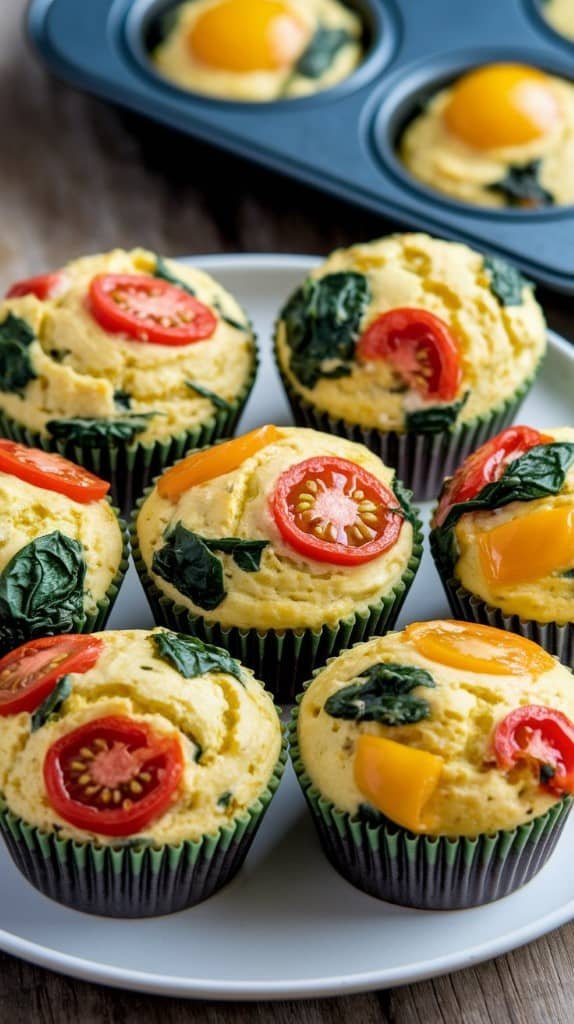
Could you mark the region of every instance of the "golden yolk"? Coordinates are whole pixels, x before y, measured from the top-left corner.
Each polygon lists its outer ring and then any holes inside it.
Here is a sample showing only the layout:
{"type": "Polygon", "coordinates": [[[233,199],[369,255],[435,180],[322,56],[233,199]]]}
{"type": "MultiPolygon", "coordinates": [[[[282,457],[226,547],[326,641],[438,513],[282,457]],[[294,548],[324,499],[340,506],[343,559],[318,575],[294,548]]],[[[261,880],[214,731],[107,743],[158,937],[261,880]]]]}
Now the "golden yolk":
{"type": "Polygon", "coordinates": [[[274,71],[293,64],[301,54],[308,40],[309,34],[307,26],[285,0],[222,0],[202,13],[192,26],[189,37],[189,44],[193,57],[203,64],[225,71],[236,72],[274,71]]]}
{"type": "Polygon", "coordinates": [[[404,632],[405,638],[412,642],[418,652],[426,658],[439,664],[476,673],[483,673],[495,675],[537,675],[554,668],[554,659],[536,644],[519,636],[488,626],[451,620],[412,623],[404,632]]]}
{"type": "Polygon", "coordinates": [[[487,580],[494,584],[519,584],[537,581],[559,570],[571,568],[574,563],[574,509],[562,506],[552,509],[541,509],[525,517],[508,521],[480,536],[478,543],[481,568],[487,580]]]}
{"type": "Polygon", "coordinates": [[[432,826],[423,820],[423,813],[438,784],[443,765],[442,758],[422,750],[416,749],[386,738],[364,734],[358,737],[354,766],[354,775],[357,786],[371,804],[392,821],[415,832],[425,832],[432,826]]]}
{"type": "Polygon", "coordinates": [[[470,146],[485,150],[524,145],[544,137],[556,128],[561,118],[561,110],[550,80],[542,71],[516,64],[497,64],[473,70],[462,78],[454,87],[444,113],[446,125],[453,134],[470,146]]]}

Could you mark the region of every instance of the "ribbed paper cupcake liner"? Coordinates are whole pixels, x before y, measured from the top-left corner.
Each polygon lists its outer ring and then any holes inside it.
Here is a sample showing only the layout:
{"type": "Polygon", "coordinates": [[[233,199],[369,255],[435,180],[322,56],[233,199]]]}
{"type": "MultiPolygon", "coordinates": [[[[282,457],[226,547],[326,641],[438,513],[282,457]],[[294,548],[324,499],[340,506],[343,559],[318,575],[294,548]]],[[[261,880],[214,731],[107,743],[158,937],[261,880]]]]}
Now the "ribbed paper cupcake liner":
{"type": "Polygon", "coordinates": [[[30,430],[0,410],[0,436],[51,452],[57,452],[111,483],[111,499],[124,513],[128,513],[137,499],[152,480],[166,468],[183,456],[188,450],[212,444],[221,439],[231,437],[235,431],[237,423],[254,385],[259,358],[255,358],[251,374],[240,394],[226,409],[218,409],[212,417],[200,424],[174,435],[148,442],[117,443],[101,446],[79,445],[70,440],[52,438],[30,430]]]}
{"type": "Polygon", "coordinates": [[[234,877],[242,866],[283,774],[286,758],[286,746],[283,742],[281,755],[267,786],[255,802],[228,825],[195,841],[157,847],[137,843],[114,847],[75,842],[61,837],[55,832],[44,832],[14,815],[0,796],[0,831],[15,865],[32,885],[46,896],[73,909],[96,915],[127,918],[143,918],[173,913],[196,905],[215,893],[234,877]]]}
{"type": "Polygon", "coordinates": [[[506,614],[502,610],[487,603],[463,587],[453,574],[453,568],[442,559],[434,537],[431,531],[430,540],[431,549],[440,578],[452,612],[457,619],[491,626],[512,632],[537,643],[549,653],[555,656],[570,669],[574,670],[574,623],[543,622],[525,619],[516,614],[506,614]]]}
{"type": "Polygon", "coordinates": [[[428,910],[455,910],[481,905],[503,898],[529,882],[546,863],[554,850],[572,806],[572,798],[563,798],[544,814],[523,825],[473,837],[424,836],[412,833],[390,822],[374,825],[339,810],[314,787],[301,760],[297,736],[298,707],[293,713],[290,729],[291,756],[296,775],[310,810],[324,852],[335,869],[354,886],[379,899],[405,906],[428,910]]]}
{"type": "MultiPolygon", "coordinates": [[[[87,634],[99,631],[104,628],[113,608],[128,568],[130,551],[128,526],[123,519],[119,518],[118,510],[114,507],[114,511],[117,515],[122,535],[122,554],[118,568],[105,594],[96,604],[92,611],[84,611],[82,615],[75,618],[70,632],[87,634]]],[[[2,625],[2,639],[0,643],[0,656],[25,642],[27,638],[23,639],[21,634],[15,628],[13,644],[9,642],[9,623],[4,621],[2,625]]],[[[52,634],[46,631],[41,631],[34,634],[30,639],[52,634]]]]}
{"type": "Polygon", "coordinates": [[[132,515],[131,526],[131,542],[135,565],[156,623],[176,631],[194,635],[206,642],[222,647],[253,670],[280,704],[292,703],[304,682],[317,666],[347,647],[375,635],[381,635],[391,629],[399,614],[416,574],[422,555],[422,524],[414,512],[412,553],[403,575],[390,592],[362,611],[357,611],[342,619],[334,626],[325,624],[318,629],[256,630],[225,626],[195,614],[170,598],[156,585],[142,557],[136,527],[138,513],[148,493],[141,498],[132,515]]]}
{"type": "Polygon", "coordinates": [[[449,430],[435,433],[402,433],[395,431],[385,431],[349,422],[320,410],[296,391],[282,369],[275,345],[275,359],[296,424],[337,435],[366,446],[396,471],[398,478],[412,491],[415,500],[430,500],[437,497],[445,477],[451,475],[467,456],[514,421],[522,404],[534,382],[538,369],[511,398],[489,413],[449,430]]]}

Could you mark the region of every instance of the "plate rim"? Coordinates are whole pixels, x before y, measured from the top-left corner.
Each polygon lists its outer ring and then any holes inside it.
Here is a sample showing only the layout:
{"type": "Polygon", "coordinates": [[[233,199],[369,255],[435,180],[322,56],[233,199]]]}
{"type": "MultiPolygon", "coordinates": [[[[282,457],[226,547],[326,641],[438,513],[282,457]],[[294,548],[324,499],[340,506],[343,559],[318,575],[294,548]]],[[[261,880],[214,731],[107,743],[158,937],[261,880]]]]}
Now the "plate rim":
{"type": "MultiPolygon", "coordinates": [[[[469,967],[515,949],[542,936],[574,919],[574,897],[558,909],[512,931],[465,949],[400,967],[387,967],[358,974],[291,980],[220,981],[201,978],[187,978],[176,975],[156,974],[120,967],[58,951],[0,928],[0,950],[46,969],[85,981],[144,993],[182,998],[239,1001],[317,998],[355,993],[413,983],[469,967]]],[[[201,254],[175,257],[183,262],[223,271],[231,269],[276,270],[286,269],[301,270],[302,275],[321,262],[322,257],[306,254],[254,252],[250,253],[201,254]]],[[[549,344],[574,364],[574,345],[549,328],[548,333],[549,344]]]]}

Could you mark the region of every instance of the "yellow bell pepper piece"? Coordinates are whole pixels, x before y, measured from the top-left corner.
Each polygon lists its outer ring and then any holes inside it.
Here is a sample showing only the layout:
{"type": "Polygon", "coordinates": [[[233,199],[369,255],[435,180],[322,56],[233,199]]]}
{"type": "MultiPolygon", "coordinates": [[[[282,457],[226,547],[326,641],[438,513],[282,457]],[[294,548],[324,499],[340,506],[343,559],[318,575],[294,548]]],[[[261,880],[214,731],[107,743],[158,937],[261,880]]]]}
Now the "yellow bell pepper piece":
{"type": "Polygon", "coordinates": [[[563,505],[550,509],[539,509],[526,516],[510,520],[480,535],[478,541],[480,564],[485,577],[491,584],[519,584],[537,581],[561,569],[569,569],[574,563],[574,508],[563,505]]]}
{"type": "Polygon", "coordinates": [[[175,500],[183,493],[193,487],[227,473],[237,468],[247,459],[265,447],[281,438],[281,433],[274,425],[266,425],[237,438],[192,454],[166,471],[158,481],[159,496],[175,500]]]}
{"type": "Polygon", "coordinates": [[[417,651],[424,657],[439,664],[471,672],[495,675],[539,675],[554,667],[554,659],[534,642],[517,635],[488,626],[452,620],[437,620],[410,624],[405,631],[405,638],[412,642],[417,651]]]}
{"type": "Polygon", "coordinates": [[[428,832],[431,825],[423,819],[424,809],[437,788],[443,765],[443,759],[435,755],[386,738],[363,734],[358,738],[354,766],[354,777],[358,787],[370,803],[393,822],[414,832],[428,832]]]}

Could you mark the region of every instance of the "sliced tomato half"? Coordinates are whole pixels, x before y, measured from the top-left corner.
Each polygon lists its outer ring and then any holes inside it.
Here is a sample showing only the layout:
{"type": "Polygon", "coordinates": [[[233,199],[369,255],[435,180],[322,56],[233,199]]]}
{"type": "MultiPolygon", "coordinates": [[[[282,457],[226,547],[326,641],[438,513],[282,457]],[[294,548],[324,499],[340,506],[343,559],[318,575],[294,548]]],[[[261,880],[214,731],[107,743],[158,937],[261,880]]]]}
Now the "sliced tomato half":
{"type": "Polygon", "coordinates": [[[538,773],[543,787],[557,794],[574,794],[574,724],[566,715],[549,707],[534,705],[520,707],[509,713],[497,726],[494,736],[494,750],[498,766],[502,771],[508,771],[521,763],[529,763],[538,773]]]}
{"type": "Polygon", "coordinates": [[[0,716],[9,716],[24,712],[33,713],[50,694],[60,679],[66,674],[86,672],[95,665],[103,648],[103,641],[94,635],[68,634],[63,636],[45,637],[30,641],[10,652],[0,660],[0,716]]]}
{"type": "Polygon", "coordinates": [[[319,561],[340,565],[358,565],[376,558],[395,544],[402,529],[403,517],[398,500],[391,490],[365,469],[347,460],[333,456],[319,456],[294,465],[280,476],[271,499],[271,505],[275,521],[284,540],[301,554],[319,561]]]}
{"type": "Polygon", "coordinates": [[[64,735],[49,748],[44,761],[44,780],[49,801],[54,810],[67,822],[79,829],[110,836],[125,836],[138,833],[169,809],[183,774],[184,756],[179,738],[160,735],[146,724],[121,716],[110,716],[93,720],[64,735]]]}
{"type": "Polygon", "coordinates": [[[43,300],[53,297],[58,294],[63,290],[66,280],[65,275],[61,272],[54,272],[35,276],[16,282],[10,287],[6,293],[6,298],[11,298],[22,297],[31,294],[35,295],[38,299],[43,300]]]}
{"type": "Polygon", "coordinates": [[[171,346],[182,346],[211,337],[217,327],[217,317],[211,309],[183,289],[165,280],[144,274],[101,274],[92,279],[89,290],[89,308],[94,318],[103,329],[112,333],[122,333],[135,340],[171,346]]]}
{"type": "Polygon", "coordinates": [[[72,499],[85,504],[99,500],[107,494],[110,488],[110,483],[101,479],[95,475],[56,453],[49,453],[4,439],[0,439],[0,472],[8,473],[41,488],[60,493],[72,499]]]}
{"type": "Polygon", "coordinates": [[[424,399],[451,402],[457,395],[462,376],[461,358],[457,341],[449,326],[437,316],[425,309],[404,307],[391,310],[377,317],[367,328],[357,343],[356,354],[358,359],[365,362],[383,360],[389,363],[403,382],[409,387],[415,389],[424,399]]]}

